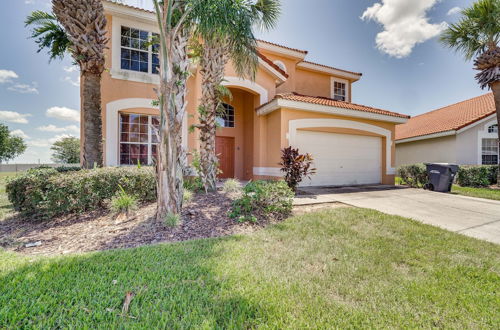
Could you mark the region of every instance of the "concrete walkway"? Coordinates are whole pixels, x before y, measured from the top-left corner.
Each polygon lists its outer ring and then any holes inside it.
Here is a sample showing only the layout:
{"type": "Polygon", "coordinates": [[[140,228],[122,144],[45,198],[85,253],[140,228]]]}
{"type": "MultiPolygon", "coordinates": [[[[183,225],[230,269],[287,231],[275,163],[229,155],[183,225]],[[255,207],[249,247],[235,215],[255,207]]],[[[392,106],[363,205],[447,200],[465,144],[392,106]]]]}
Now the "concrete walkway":
{"type": "Polygon", "coordinates": [[[380,186],[347,187],[339,188],[304,188],[300,189],[307,195],[300,195],[294,200],[294,205],[303,205],[334,202],[339,202],[358,207],[374,209],[389,214],[410,218],[469,236],[500,244],[500,201],[489,200],[427,191],[419,189],[380,185],[380,186]]]}

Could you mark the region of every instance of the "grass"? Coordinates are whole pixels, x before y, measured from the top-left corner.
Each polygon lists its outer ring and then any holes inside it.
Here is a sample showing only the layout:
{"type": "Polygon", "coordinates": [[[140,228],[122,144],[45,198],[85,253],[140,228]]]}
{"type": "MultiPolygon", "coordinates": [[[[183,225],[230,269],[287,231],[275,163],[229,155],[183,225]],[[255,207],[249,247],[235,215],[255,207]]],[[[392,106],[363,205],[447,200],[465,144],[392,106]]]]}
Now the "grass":
{"type": "Polygon", "coordinates": [[[8,178],[15,176],[17,174],[14,172],[0,172],[0,220],[2,220],[3,219],[13,211],[12,206],[9,201],[6,194],[5,189],[7,182],[8,178]]]}
{"type": "Polygon", "coordinates": [[[252,328],[432,328],[497,328],[500,323],[500,246],[459,235],[403,218],[365,209],[341,208],[296,217],[249,235],[159,245],[139,248],[51,258],[27,257],[0,251],[0,328],[252,328]],[[126,292],[135,292],[127,315],[120,314],[126,292]]]}
{"type": "Polygon", "coordinates": [[[452,189],[452,193],[455,194],[473,197],[489,199],[494,200],[500,200],[500,189],[480,188],[466,187],[462,187],[458,185],[453,185],[452,189]]]}

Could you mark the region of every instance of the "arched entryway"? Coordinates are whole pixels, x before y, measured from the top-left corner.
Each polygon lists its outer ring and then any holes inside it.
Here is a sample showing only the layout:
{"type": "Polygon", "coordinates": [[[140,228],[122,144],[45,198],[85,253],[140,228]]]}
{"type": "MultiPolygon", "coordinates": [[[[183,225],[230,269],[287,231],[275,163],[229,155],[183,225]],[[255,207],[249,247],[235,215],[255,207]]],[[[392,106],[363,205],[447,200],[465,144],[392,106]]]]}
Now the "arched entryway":
{"type": "Polygon", "coordinates": [[[218,125],[216,139],[216,151],[219,158],[220,178],[236,178],[242,180],[248,180],[252,178],[254,161],[253,157],[254,151],[254,124],[256,115],[255,110],[261,103],[261,95],[240,86],[227,85],[233,96],[225,100],[225,113],[218,117],[218,125]]]}

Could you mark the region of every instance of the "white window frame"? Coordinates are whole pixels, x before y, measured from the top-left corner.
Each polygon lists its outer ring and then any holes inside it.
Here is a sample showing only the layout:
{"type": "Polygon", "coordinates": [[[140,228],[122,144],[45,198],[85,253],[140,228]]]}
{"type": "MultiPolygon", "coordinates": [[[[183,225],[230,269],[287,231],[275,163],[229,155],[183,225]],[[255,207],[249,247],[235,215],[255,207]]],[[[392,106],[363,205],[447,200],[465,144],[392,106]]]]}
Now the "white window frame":
{"type": "Polygon", "coordinates": [[[154,84],[159,84],[160,82],[159,75],[151,73],[152,63],[152,56],[151,45],[149,46],[148,55],[148,73],[130,70],[121,69],[121,26],[137,29],[144,31],[148,31],[149,35],[153,33],[159,33],[158,29],[154,24],[150,24],[140,21],[136,21],[116,16],[113,16],[112,25],[111,52],[112,50],[111,61],[111,68],[110,73],[112,78],[117,79],[154,84]]]}
{"type": "MultiPolygon", "coordinates": [[[[482,148],[483,142],[482,144],[483,139],[498,139],[498,133],[489,132],[489,128],[497,123],[496,114],[492,114],[492,115],[485,118],[478,123],[479,126],[477,134],[477,160],[476,165],[482,165],[482,148]]],[[[500,154],[499,157],[500,160],[500,154]]]]}
{"type": "Polygon", "coordinates": [[[350,88],[348,80],[337,78],[333,78],[332,76],[331,81],[331,99],[335,99],[335,82],[345,84],[345,102],[350,102],[350,93],[349,88],[350,88]]]}
{"type": "Polygon", "coordinates": [[[122,134],[121,115],[131,115],[148,116],[148,139],[147,143],[148,149],[148,164],[141,164],[144,165],[153,165],[152,148],[153,145],[158,145],[158,143],[153,143],[152,138],[153,134],[152,117],[158,117],[158,121],[160,119],[158,115],[145,114],[141,113],[125,112],[120,112],[118,118],[119,137],[118,138],[118,162],[119,166],[134,166],[136,165],[125,164],[121,164],[121,143],[126,144],[133,145],[131,144],[140,145],[147,144],[143,142],[121,142],[122,134]]]}
{"type": "Polygon", "coordinates": [[[493,125],[488,126],[487,131],[489,133],[493,133],[498,134],[498,126],[497,124],[493,124],[493,125]]]}
{"type": "MultiPolygon", "coordinates": [[[[498,140],[497,138],[483,138],[481,141],[481,165],[498,165],[500,158],[500,149],[499,145],[498,140]],[[482,157],[490,154],[485,154],[485,148],[491,148],[492,146],[490,145],[485,147],[485,143],[486,141],[491,142],[489,141],[494,141],[493,144],[493,149],[496,141],[496,152],[497,160],[496,164],[484,164],[482,157]]],[[[494,153],[490,155],[495,155],[494,153]]]]}

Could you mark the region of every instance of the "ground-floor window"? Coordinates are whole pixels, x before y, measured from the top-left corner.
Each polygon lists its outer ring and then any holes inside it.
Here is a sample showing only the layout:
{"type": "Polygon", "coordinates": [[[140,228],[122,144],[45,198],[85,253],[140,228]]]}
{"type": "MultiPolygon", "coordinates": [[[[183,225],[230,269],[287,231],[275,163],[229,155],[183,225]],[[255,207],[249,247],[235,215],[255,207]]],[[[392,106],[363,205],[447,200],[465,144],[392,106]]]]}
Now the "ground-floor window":
{"type": "Polygon", "coordinates": [[[482,142],[482,164],[485,165],[494,165],[498,164],[499,151],[499,147],[498,140],[496,139],[483,139],[482,142]]]}
{"type": "Polygon", "coordinates": [[[120,140],[119,144],[120,154],[120,165],[137,165],[140,161],[140,164],[152,164],[157,154],[159,118],[155,116],[139,114],[120,113],[120,140]]]}

